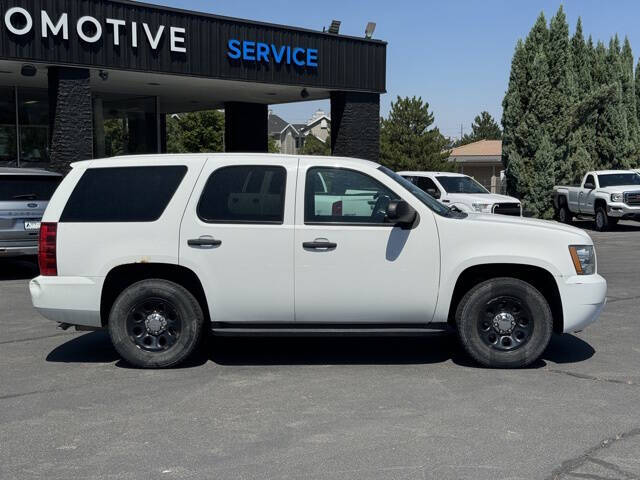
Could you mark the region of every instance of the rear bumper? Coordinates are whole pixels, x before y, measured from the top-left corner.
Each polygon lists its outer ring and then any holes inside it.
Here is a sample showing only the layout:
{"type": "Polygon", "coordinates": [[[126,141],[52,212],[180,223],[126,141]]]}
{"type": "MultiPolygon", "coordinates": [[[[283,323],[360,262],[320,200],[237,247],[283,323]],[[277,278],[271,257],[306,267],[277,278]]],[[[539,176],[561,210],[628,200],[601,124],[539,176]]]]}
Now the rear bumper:
{"type": "Polygon", "coordinates": [[[564,323],[563,332],[568,333],[579,331],[595,321],[599,316],[606,303],[607,284],[604,278],[597,274],[595,275],[575,276],[558,278],[558,285],[561,296],[563,308],[564,323]]]}
{"type": "Polygon", "coordinates": [[[96,277],[58,277],[38,276],[30,282],[29,287],[33,305],[43,317],[58,322],[93,327],[101,327],[100,302],[102,287],[104,279],[96,277]]]}
{"type": "Polygon", "coordinates": [[[37,243],[33,245],[17,246],[0,246],[0,257],[28,256],[38,255],[38,247],[37,243]]]}

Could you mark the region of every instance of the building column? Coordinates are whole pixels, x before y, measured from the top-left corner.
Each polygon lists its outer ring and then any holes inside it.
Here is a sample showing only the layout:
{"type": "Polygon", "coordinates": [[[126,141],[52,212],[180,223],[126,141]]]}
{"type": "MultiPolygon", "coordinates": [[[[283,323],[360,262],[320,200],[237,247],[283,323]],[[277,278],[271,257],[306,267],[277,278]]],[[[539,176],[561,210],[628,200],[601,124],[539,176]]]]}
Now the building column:
{"type": "Polygon", "coordinates": [[[86,69],[59,67],[50,67],[48,71],[49,114],[50,130],[50,168],[57,171],[64,172],[69,171],[69,165],[74,162],[93,158],[93,120],[90,81],[90,71],[86,69]]]}
{"type": "Polygon", "coordinates": [[[268,106],[263,104],[248,103],[240,102],[229,102],[225,104],[225,152],[268,152],[268,128],[267,124],[268,116],[268,106]]]}
{"type": "Polygon", "coordinates": [[[350,92],[331,92],[331,146],[333,155],[360,158],[379,162],[380,150],[380,95],[376,93],[350,92]]]}

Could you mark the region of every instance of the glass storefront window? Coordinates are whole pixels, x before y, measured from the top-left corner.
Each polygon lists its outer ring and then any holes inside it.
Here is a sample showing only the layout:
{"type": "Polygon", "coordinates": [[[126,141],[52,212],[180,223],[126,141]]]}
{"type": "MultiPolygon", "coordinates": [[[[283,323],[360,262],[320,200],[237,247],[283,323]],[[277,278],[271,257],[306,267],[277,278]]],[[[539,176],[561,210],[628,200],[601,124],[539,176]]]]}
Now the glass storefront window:
{"type": "Polygon", "coordinates": [[[46,90],[34,89],[26,89],[18,88],[18,117],[20,141],[20,166],[47,166],[49,162],[49,109],[48,94],[46,90]]]}
{"type": "Polygon", "coordinates": [[[118,98],[100,95],[94,98],[94,150],[96,158],[108,157],[120,155],[158,153],[158,118],[156,106],[156,97],[118,98]]]}
{"type": "Polygon", "coordinates": [[[17,136],[15,94],[15,89],[12,87],[0,87],[0,165],[5,166],[17,166],[17,136]]]}

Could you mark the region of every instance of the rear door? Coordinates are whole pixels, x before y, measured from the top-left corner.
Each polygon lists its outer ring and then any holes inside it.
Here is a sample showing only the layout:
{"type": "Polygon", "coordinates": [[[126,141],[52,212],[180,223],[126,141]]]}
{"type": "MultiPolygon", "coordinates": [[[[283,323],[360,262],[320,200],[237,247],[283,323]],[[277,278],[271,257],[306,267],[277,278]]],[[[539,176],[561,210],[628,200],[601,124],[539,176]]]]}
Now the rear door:
{"type": "Polygon", "coordinates": [[[0,248],[28,246],[37,244],[40,221],[48,202],[61,180],[61,177],[44,175],[15,175],[0,175],[0,248]]]}
{"type": "Polygon", "coordinates": [[[195,187],[182,220],[179,251],[180,263],[196,272],[201,280],[210,308],[211,317],[213,322],[278,323],[289,323],[294,321],[294,291],[293,252],[295,191],[297,168],[297,159],[276,156],[260,157],[219,156],[208,159],[195,187]]]}

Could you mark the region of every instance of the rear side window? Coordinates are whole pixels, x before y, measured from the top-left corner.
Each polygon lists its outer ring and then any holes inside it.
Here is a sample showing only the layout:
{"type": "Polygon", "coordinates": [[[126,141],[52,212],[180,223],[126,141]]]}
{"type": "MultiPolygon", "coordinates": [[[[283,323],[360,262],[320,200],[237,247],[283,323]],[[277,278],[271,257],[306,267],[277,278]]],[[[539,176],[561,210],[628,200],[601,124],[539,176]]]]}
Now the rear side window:
{"type": "Polygon", "coordinates": [[[188,170],[186,166],[146,166],[144,167],[130,167],[96,168],[86,170],[73,191],[64,209],[60,219],[61,222],[149,222],[157,220],[161,216],[188,170]]]}
{"type": "Polygon", "coordinates": [[[285,167],[273,166],[243,166],[222,167],[211,174],[205,186],[197,208],[198,216],[204,221],[210,223],[283,223],[284,215],[286,172],[285,167]]]}
{"type": "Polygon", "coordinates": [[[53,176],[6,175],[0,177],[0,201],[49,201],[61,180],[61,177],[53,176]]]}

